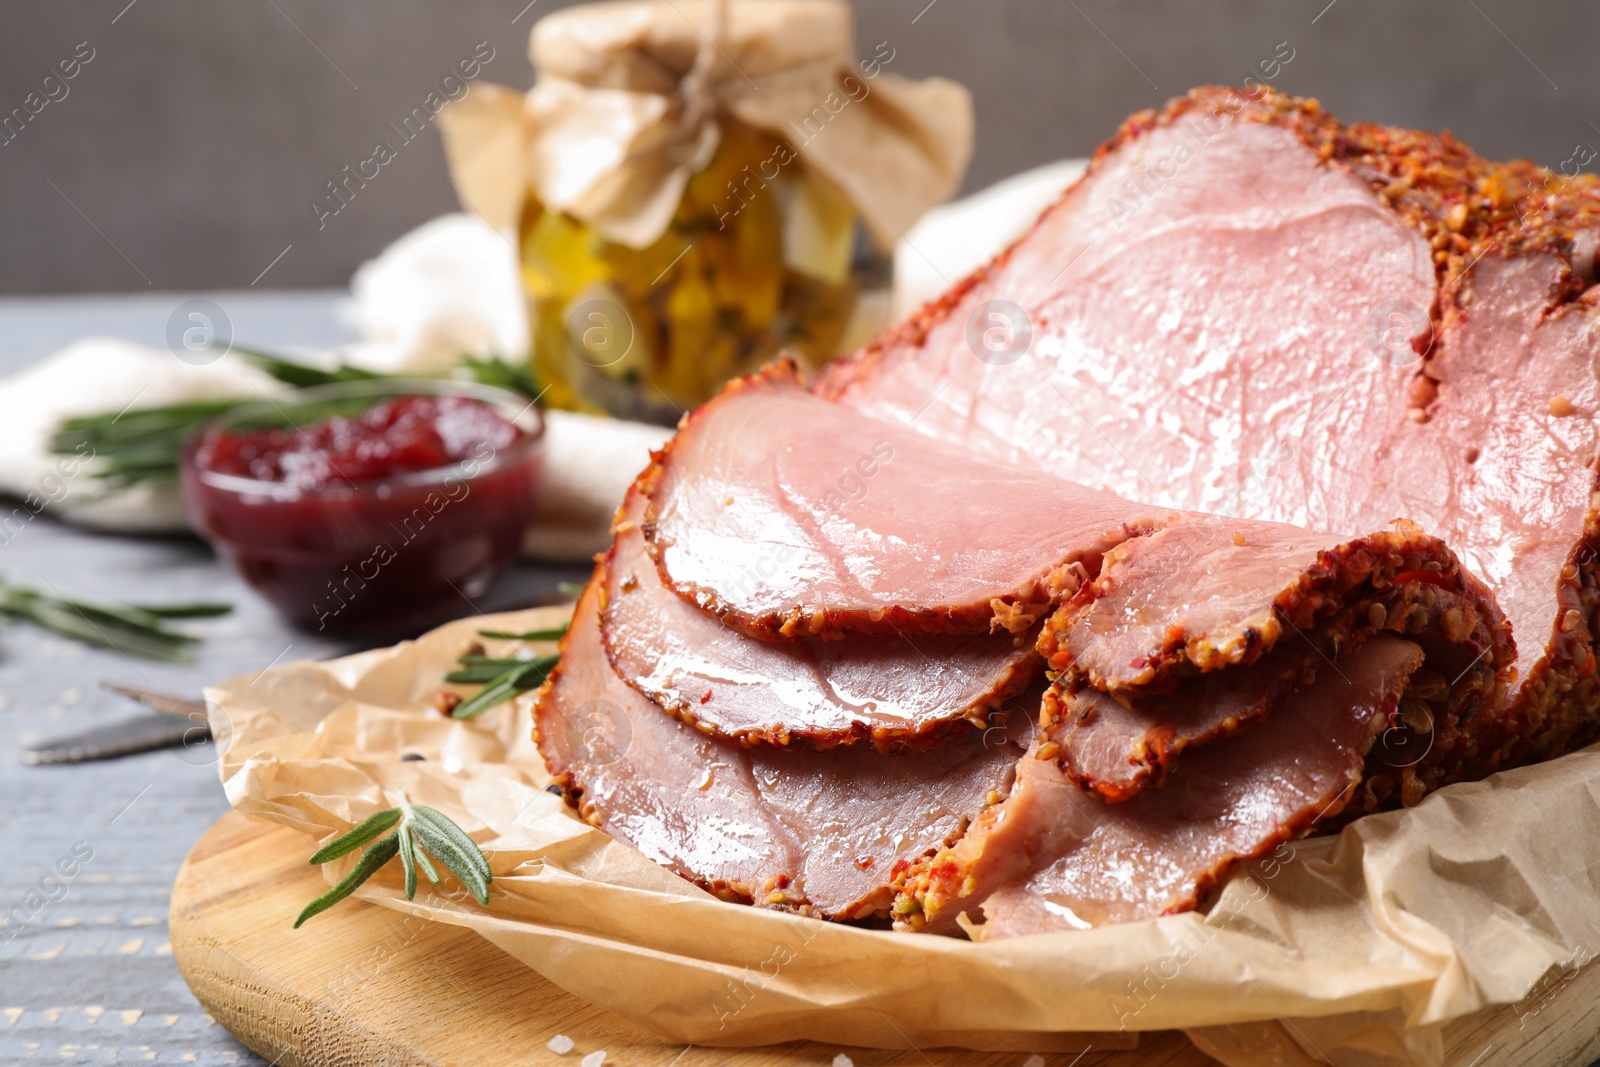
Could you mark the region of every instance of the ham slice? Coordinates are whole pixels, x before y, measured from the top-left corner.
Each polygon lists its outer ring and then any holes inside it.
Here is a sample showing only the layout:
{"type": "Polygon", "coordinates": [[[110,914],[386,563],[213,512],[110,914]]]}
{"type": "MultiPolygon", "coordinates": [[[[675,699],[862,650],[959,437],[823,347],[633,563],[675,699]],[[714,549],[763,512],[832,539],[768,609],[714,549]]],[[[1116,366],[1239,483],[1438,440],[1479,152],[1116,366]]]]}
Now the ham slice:
{"type": "MultiPolygon", "coordinates": [[[[1125,799],[1162,775],[1181,751],[1251,725],[1311,678],[1342,674],[1342,657],[1375,633],[1400,633],[1425,648],[1429,681],[1409,710],[1430,739],[1429,751],[1405,779],[1406,801],[1498,761],[1517,733],[1504,711],[1504,680],[1516,655],[1510,629],[1486,588],[1462,568],[1446,546],[1411,524],[1325,548],[1333,538],[1275,524],[1235,520],[1221,523],[1186,521],[1124,543],[1108,553],[1099,576],[1049,619],[1038,645],[1063,683],[1047,695],[1042,716],[1046,742],[1055,742],[1062,766],[1074,780],[1112,800],[1125,799]]],[[[1370,801],[1402,795],[1391,768],[1373,769],[1370,801]]]]}
{"type": "Polygon", "coordinates": [[[968,732],[929,752],[883,757],[865,746],[827,751],[752,750],[714,739],[670,717],[621,681],[611,669],[601,644],[598,616],[603,565],[579,598],[558,666],[535,708],[535,733],[546,765],[585,819],[648,857],[726,899],[777,907],[828,918],[865,918],[887,909],[894,872],[956,839],[972,818],[1007,792],[1027,728],[1026,712],[1012,716],[1012,728],[968,732]]]}
{"type": "Polygon", "coordinates": [[[1356,614],[1366,623],[1373,601],[1386,605],[1402,590],[1446,586],[1461,592],[1470,581],[1446,546],[1413,524],[1401,523],[1397,534],[1383,533],[1343,543],[1338,536],[1272,523],[1220,519],[1179,524],[1122,544],[1108,554],[1099,576],[1049,622],[1042,644],[1056,670],[1066,670],[1101,689],[1169,691],[1180,676],[1251,661],[1286,637],[1317,631],[1330,616],[1356,614]]]}
{"type": "Polygon", "coordinates": [[[623,505],[607,562],[602,634],[613,666],[623,680],[664,709],[706,733],[745,744],[801,742],[823,748],[865,740],[884,753],[937,744],[953,732],[987,728],[1005,703],[1040,677],[1043,659],[1033,649],[1033,635],[985,634],[854,636],[841,640],[762,641],[748,638],[664,587],[654,564],[646,554],[641,522],[648,502],[635,484],[623,505]]]}
{"type": "Polygon", "coordinates": [[[963,910],[974,915],[979,904],[986,922],[968,933],[986,939],[1147,918],[1196,907],[1238,862],[1261,855],[1334,814],[1353,797],[1369,746],[1395,709],[1408,677],[1422,663],[1422,650],[1412,642],[1383,634],[1343,661],[1343,676],[1322,681],[1252,730],[1190,756],[1161,789],[1148,790],[1126,803],[1110,804],[1074,785],[1050,759],[1038,759],[1037,745],[1021,762],[1011,795],[982,814],[957,844],[903,874],[893,911],[901,928],[947,928],[963,910]]]}
{"type": "Polygon", "coordinates": [[[1046,693],[1040,715],[1041,757],[1055,760],[1072,781],[1112,802],[1126,800],[1150,785],[1159,785],[1180,754],[1188,748],[1226,737],[1265,718],[1279,702],[1314,680],[1324,661],[1310,645],[1291,643],[1250,666],[1214,672],[1192,680],[1170,697],[1116,697],[1091,687],[1076,688],[1053,687],[1046,693]]]}
{"type": "Polygon", "coordinates": [[[990,632],[992,622],[1015,633],[1025,633],[1054,602],[1092,575],[1102,552],[1156,521],[1151,509],[1033,470],[978,461],[964,449],[919,437],[916,429],[875,420],[807,393],[792,363],[780,362],[733,385],[687,418],[663,454],[649,486],[645,536],[667,586],[746,633],[762,638],[932,632],[990,632]]]}
{"type": "Polygon", "coordinates": [[[1590,174],[1571,180],[1525,163],[1488,163],[1452,138],[1368,125],[1342,126],[1313,103],[1274,93],[1205,89],[1129,120],[1080,181],[1005,254],[855,357],[829,368],[817,391],[874,419],[892,421],[978,456],[1108,488],[1155,505],[1338,530],[1374,530],[1403,515],[1444,539],[1493,592],[1517,636],[1518,685],[1508,695],[1520,740],[1500,755],[1502,765],[1558,753],[1600,737],[1600,695],[1593,650],[1600,600],[1600,528],[1595,463],[1600,447],[1595,251],[1600,242],[1600,181],[1590,174]],[[1007,327],[1013,343],[996,348],[982,341],[992,327],[1007,327]]]}

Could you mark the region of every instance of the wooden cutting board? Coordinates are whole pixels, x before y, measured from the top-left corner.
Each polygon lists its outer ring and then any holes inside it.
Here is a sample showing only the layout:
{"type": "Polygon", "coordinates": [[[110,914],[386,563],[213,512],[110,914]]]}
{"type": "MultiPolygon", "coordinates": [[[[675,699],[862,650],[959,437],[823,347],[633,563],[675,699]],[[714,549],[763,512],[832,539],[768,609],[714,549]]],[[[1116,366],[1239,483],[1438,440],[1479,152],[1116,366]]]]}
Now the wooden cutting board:
{"type": "MultiPolygon", "coordinates": [[[[1177,1033],[1145,1034],[1137,1051],[1051,1053],[1032,1061],[1026,1052],[980,1053],[958,1050],[865,1050],[807,1042],[752,1049],[715,1049],[663,1043],[648,1033],[559,989],[470,931],[440,923],[410,924],[393,910],[348,900],[298,932],[290,927],[300,907],[326,889],[319,872],[306,863],[312,843],[298,832],[228,813],[193,848],[174,883],[169,934],[176,963],[197,998],[216,1020],[275,1067],[347,1067],[351,1065],[594,1065],[593,1054],[604,1050],[607,1065],[661,1065],[665,1067],[783,1067],[837,1064],[842,1053],[857,1067],[888,1065],[990,1065],[1000,1067],[1200,1067],[1215,1064],[1177,1033]],[[573,1043],[563,1056],[548,1047],[560,1034],[573,1043]]],[[[1552,990],[1536,1015],[1527,1003],[1454,1023],[1445,1033],[1450,1064],[1465,1067],[1588,1065],[1600,1052],[1600,968],[1591,966],[1552,990]]]]}
{"type": "MultiPolygon", "coordinates": [[[[856,1066],[950,1064],[1019,1067],[1029,1056],[1024,1052],[990,1054],[945,1050],[890,1052],[802,1042],[754,1049],[713,1049],[664,1043],[643,1030],[562,990],[468,930],[439,923],[405,925],[399,912],[358,901],[346,901],[298,931],[290,929],[297,911],[326,888],[320,873],[305,862],[313,843],[301,833],[229,813],[202,836],[178,874],[171,907],[170,938],[179,968],[202,1005],[245,1044],[278,1067],[322,1067],[388,1064],[577,1066],[585,1055],[604,1049],[606,1065],[671,1065],[675,1067],[783,1067],[832,1064],[836,1055],[846,1053],[856,1066]],[[559,1056],[547,1047],[559,1033],[573,1040],[572,1052],[559,1056]]],[[[1075,1067],[1198,1067],[1215,1064],[1176,1033],[1148,1036],[1137,1052],[1083,1055],[1075,1067]]],[[[1076,1053],[1046,1055],[1048,1067],[1067,1067],[1076,1053]]]]}

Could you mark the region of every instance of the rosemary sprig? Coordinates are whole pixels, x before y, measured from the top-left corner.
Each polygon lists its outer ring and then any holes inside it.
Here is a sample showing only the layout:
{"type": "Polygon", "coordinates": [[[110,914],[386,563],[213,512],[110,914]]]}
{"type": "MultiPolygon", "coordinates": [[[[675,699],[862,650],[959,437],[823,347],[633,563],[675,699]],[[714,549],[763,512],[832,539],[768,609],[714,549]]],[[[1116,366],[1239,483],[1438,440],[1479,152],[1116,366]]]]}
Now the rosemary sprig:
{"type": "Polygon", "coordinates": [[[295,928],[346,898],[398,854],[404,870],[404,889],[407,900],[415,899],[418,869],[435,886],[441,879],[428,854],[437,859],[464,885],[480,905],[488,905],[488,889],[493,880],[488,861],[474,841],[454,822],[432,807],[411,804],[402,791],[398,807],[380,811],[316,851],[308,860],[313,866],[324,864],[366,846],[392,827],[394,832],[370,845],[349,873],[327,892],[306,906],[295,920],[295,928]]]}
{"type": "MultiPolygon", "coordinates": [[[[402,792],[399,806],[376,813],[314,853],[309,862],[318,866],[366,846],[366,850],[348,874],[322,896],[307,905],[295,922],[295,928],[349,896],[398,854],[403,868],[406,899],[414,899],[419,873],[435,885],[440,877],[430,858],[437,858],[472,894],[480,905],[486,905],[492,876],[482,852],[460,827],[434,808],[410,804],[402,792]],[[379,837],[392,828],[394,833],[379,837]]],[[[460,669],[447,673],[444,681],[461,684],[482,684],[485,688],[453,709],[453,717],[470,720],[524,691],[540,686],[559,659],[558,654],[532,658],[486,656],[479,649],[459,657],[460,669]]],[[[479,631],[482,636],[509,640],[550,641],[559,639],[567,630],[563,627],[523,632],[479,631]]]]}
{"type": "MultiPolygon", "coordinates": [[[[458,719],[474,718],[522,693],[542,685],[550,671],[560,659],[556,654],[529,660],[512,662],[516,665],[508,667],[492,666],[487,668],[498,672],[486,678],[483,689],[454,708],[451,715],[458,719]]],[[[476,682],[477,674],[471,679],[459,677],[474,669],[470,667],[463,671],[453,672],[446,676],[446,681],[476,682]]]]}
{"type": "Polygon", "coordinates": [[[50,631],[96,646],[164,662],[187,662],[189,647],[200,639],[166,627],[165,622],[170,619],[213,617],[231,612],[230,605],[211,603],[160,605],[118,604],[47,595],[38,590],[0,580],[0,614],[28,622],[50,631]]]}
{"type": "MultiPolygon", "coordinates": [[[[480,645],[477,650],[459,657],[460,669],[445,674],[444,679],[447,683],[484,685],[483,689],[455,707],[450,714],[457,719],[468,719],[476,717],[521,693],[541,686],[559,659],[559,655],[503,657],[490,657],[482,654],[480,645]]],[[[546,642],[558,640],[566,633],[567,625],[561,627],[522,632],[479,630],[479,635],[496,639],[546,642]]]]}
{"type": "MultiPolygon", "coordinates": [[[[87,446],[100,461],[93,469],[94,476],[122,488],[142,482],[175,480],[182,449],[203,424],[252,400],[244,397],[182,402],[170,405],[64,419],[51,438],[51,452],[60,455],[82,455],[87,446]]],[[[396,377],[342,364],[327,371],[268,353],[235,345],[230,349],[285,384],[301,388],[353,381],[388,380],[396,377]]],[[[531,398],[538,396],[538,387],[526,367],[508,365],[495,360],[466,359],[461,365],[462,375],[471,381],[516,391],[531,398]]]]}
{"type": "Polygon", "coordinates": [[[244,402],[233,398],[188,402],[128,412],[77,417],[64,420],[52,436],[51,449],[55,454],[82,455],[87,447],[101,461],[93,468],[94,476],[121,485],[176,477],[178,459],[185,444],[196,428],[244,402]]]}

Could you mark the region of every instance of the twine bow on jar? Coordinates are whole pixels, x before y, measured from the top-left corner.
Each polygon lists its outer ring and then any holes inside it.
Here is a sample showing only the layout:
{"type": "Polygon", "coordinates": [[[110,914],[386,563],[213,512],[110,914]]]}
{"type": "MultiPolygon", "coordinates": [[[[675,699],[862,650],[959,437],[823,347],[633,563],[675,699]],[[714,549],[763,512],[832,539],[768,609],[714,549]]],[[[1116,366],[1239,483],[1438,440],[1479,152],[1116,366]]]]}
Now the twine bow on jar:
{"type": "Polygon", "coordinates": [[[525,192],[591,227],[607,240],[642,249],[666,231],[689,177],[708,163],[720,143],[720,121],[727,116],[788,141],[799,160],[835,184],[854,205],[879,245],[886,248],[924,211],[955,192],[971,153],[973,123],[970,96],[962,86],[942,78],[911,80],[887,71],[896,53],[892,42],[883,42],[860,64],[854,59],[851,8],[842,0],[626,0],[569,7],[536,23],[530,49],[539,80],[527,95],[482,84],[440,115],[451,169],[466,206],[500,228],[514,228],[525,192]]]}

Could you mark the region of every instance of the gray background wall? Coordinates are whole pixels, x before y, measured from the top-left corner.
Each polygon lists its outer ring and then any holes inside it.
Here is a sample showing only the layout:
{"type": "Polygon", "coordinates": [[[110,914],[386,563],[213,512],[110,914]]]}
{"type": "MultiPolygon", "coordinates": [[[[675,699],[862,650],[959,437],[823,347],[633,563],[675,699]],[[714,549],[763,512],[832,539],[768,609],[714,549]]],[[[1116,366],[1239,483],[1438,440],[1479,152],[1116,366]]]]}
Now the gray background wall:
{"type": "MultiPolygon", "coordinates": [[[[417,139],[320,232],[307,204],[340,169],[367,156],[389,122],[409,112],[479,40],[497,49],[483,78],[525,88],[533,77],[525,52],[530,23],[563,0],[466,0],[111,0],[5,0],[0,6],[0,114],[7,114],[84,40],[96,52],[59,101],[49,104],[0,153],[0,293],[244,287],[288,248],[258,283],[263,287],[343,285],[356,265],[407,229],[455,206],[435,130],[417,139]]],[[[968,190],[1039,162],[1090,152],[1128,114],[1208,81],[1236,83],[1286,41],[1295,55],[1273,84],[1320,99],[1340,117],[1453,130],[1489,156],[1525,156],[1557,166],[1580,140],[1600,146],[1595,45],[1600,39],[1600,5],[1577,0],[1307,0],[921,0],[857,0],[859,53],[888,40],[898,51],[892,69],[908,75],[945,74],[965,82],[977,97],[978,137],[968,190]]]]}

